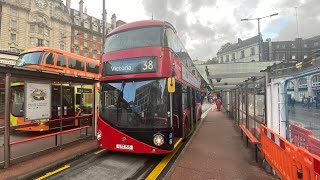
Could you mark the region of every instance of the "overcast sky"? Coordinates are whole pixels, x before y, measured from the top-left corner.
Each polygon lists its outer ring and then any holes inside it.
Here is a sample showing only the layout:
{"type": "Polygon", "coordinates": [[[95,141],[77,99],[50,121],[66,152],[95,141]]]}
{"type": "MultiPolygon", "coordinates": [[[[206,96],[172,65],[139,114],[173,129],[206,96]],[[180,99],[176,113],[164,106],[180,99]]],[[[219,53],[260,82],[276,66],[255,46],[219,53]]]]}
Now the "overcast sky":
{"type": "MultiPolygon", "coordinates": [[[[320,4],[319,0],[106,0],[106,8],[108,15],[108,22],[110,22],[111,15],[115,13],[117,18],[127,22],[131,22],[140,20],[151,19],[153,13],[154,19],[169,21],[176,29],[181,39],[188,51],[192,59],[206,60],[215,56],[220,47],[227,42],[236,43],[239,37],[243,40],[258,34],[257,25],[257,21],[239,21],[243,18],[253,18],[265,16],[276,13],[280,15],[269,18],[262,19],[260,23],[261,27],[261,31],[264,39],[269,38],[273,40],[292,40],[298,36],[297,30],[296,15],[295,7],[297,7],[299,33],[301,38],[308,38],[313,36],[320,35],[320,4]]],[[[102,9],[102,0],[84,0],[84,5],[87,9],[88,14],[101,19],[102,9]]],[[[75,9],[79,9],[79,0],[71,0],[71,7],[75,9]]]]}

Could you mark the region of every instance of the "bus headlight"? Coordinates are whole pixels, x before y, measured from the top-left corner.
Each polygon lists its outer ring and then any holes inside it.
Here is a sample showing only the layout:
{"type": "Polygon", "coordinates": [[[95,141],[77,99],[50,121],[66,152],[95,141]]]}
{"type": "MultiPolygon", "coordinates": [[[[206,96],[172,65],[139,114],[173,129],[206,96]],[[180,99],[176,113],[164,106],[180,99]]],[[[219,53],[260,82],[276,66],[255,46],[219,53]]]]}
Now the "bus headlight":
{"type": "Polygon", "coordinates": [[[164,144],[164,138],[162,134],[156,134],[153,139],[153,141],[156,146],[160,146],[164,144]]]}
{"type": "Polygon", "coordinates": [[[102,132],[100,130],[98,131],[96,137],[97,135],[97,140],[100,141],[102,137],[102,132]]]}

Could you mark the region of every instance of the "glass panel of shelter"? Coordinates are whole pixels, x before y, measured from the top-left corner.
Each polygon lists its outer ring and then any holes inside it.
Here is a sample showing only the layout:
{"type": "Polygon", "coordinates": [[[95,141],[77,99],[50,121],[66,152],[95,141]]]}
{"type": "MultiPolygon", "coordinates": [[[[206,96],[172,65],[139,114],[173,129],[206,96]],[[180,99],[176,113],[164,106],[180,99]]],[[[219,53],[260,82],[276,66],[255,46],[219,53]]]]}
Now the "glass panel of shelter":
{"type": "Polygon", "coordinates": [[[320,123],[319,119],[320,111],[320,107],[319,103],[320,99],[320,87],[319,78],[320,74],[313,74],[311,75],[292,80],[294,86],[292,91],[287,89],[287,95],[286,99],[288,114],[289,125],[289,129],[287,129],[290,139],[295,145],[303,147],[313,153],[320,155],[319,147],[320,131],[320,123]]]}
{"type": "MultiPolygon", "coordinates": [[[[91,114],[92,110],[92,103],[93,96],[92,85],[69,83],[71,82],[56,82],[38,79],[34,79],[21,77],[11,77],[11,86],[12,92],[10,121],[12,128],[10,136],[10,142],[17,142],[21,140],[25,140],[31,138],[70,129],[81,127],[87,125],[92,125],[92,117],[88,117],[83,119],[77,118],[78,116],[91,114]],[[50,105],[50,118],[27,119],[25,118],[26,98],[32,98],[27,100],[30,102],[34,102],[43,96],[51,99],[50,105]],[[51,97],[49,92],[48,95],[35,85],[34,92],[28,94],[34,97],[25,97],[26,85],[29,82],[39,85],[49,85],[51,93],[51,97]],[[62,99],[62,110],[59,106],[62,99]],[[61,124],[60,121],[61,117],[63,118],[61,124]],[[61,90],[63,95],[61,98],[61,90]],[[78,99],[80,93],[80,100],[78,99]]],[[[19,150],[13,149],[13,154],[20,154],[19,150]]],[[[87,131],[84,135],[88,135],[87,131]]]]}
{"type": "Polygon", "coordinates": [[[254,133],[255,118],[255,108],[256,110],[255,103],[255,88],[254,83],[250,83],[249,85],[248,83],[248,88],[247,92],[248,98],[248,112],[247,127],[251,133],[254,133]]]}
{"type": "Polygon", "coordinates": [[[246,118],[245,113],[246,113],[245,109],[246,105],[245,102],[246,104],[246,93],[245,86],[243,86],[241,87],[240,102],[240,124],[241,124],[245,125],[246,121],[245,123],[246,118]]]}
{"type": "Polygon", "coordinates": [[[259,140],[260,136],[260,126],[261,124],[266,125],[265,105],[265,78],[261,78],[254,83],[255,95],[255,113],[254,119],[255,117],[254,126],[254,134],[259,140]]]}

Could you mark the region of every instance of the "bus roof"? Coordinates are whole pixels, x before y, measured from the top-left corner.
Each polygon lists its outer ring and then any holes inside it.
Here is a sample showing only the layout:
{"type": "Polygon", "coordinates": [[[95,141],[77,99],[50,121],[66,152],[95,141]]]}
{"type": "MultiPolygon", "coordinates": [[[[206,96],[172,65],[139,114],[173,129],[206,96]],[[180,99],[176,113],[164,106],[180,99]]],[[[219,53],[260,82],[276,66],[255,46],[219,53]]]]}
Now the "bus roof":
{"type": "Polygon", "coordinates": [[[138,27],[153,26],[166,26],[170,27],[176,32],[175,28],[169,23],[165,21],[153,20],[141,20],[143,21],[138,21],[130,23],[125,24],[118,27],[112,31],[111,32],[108,36],[115,33],[129,29],[140,28],[138,27]]]}
{"type": "Polygon", "coordinates": [[[97,60],[89,58],[72,53],[56,48],[50,47],[35,47],[28,49],[22,52],[21,54],[29,53],[31,52],[42,51],[46,51],[44,52],[50,51],[57,52],[57,53],[65,55],[70,57],[74,57],[76,59],[81,60],[81,61],[95,64],[99,64],[99,60],[97,60]]]}

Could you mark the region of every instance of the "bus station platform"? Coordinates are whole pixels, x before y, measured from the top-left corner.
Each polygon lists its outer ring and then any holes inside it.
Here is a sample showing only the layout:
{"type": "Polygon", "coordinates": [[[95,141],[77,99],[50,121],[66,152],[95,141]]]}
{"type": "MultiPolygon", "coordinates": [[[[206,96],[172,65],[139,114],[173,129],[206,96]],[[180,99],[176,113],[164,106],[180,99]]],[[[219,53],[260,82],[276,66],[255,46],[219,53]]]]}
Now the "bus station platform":
{"type": "Polygon", "coordinates": [[[227,114],[221,111],[218,111],[213,107],[194,134],[172,167],[166,177],[171,180],[205,179],[235,179],[239,180],[241,179],[256,180],[254,179],[264,180],[277,179],[266,172],[259,164],[255,162],[254,149],[246,148],[246,144],[244,140],[241,139],[241,134],[238,126],[234,125],[231,119],[227,117],[227,114]]]}
{"type": "Polygon", "coordinates": [[[16,164],[12,164],[9,168],[5,169],[0,169],[0,179],[28,179],[29,177],[41,172],[51,167],[57,166],[61,164],[66,162],[66,161],[74,159],[86,153],[88,153],[97,149],[97,143],[96,139],[92,140],[93,139],[83,139],[85,140],[78,141],[61,147],[50,152],[47,152],[32,159],[16,164]]]}

